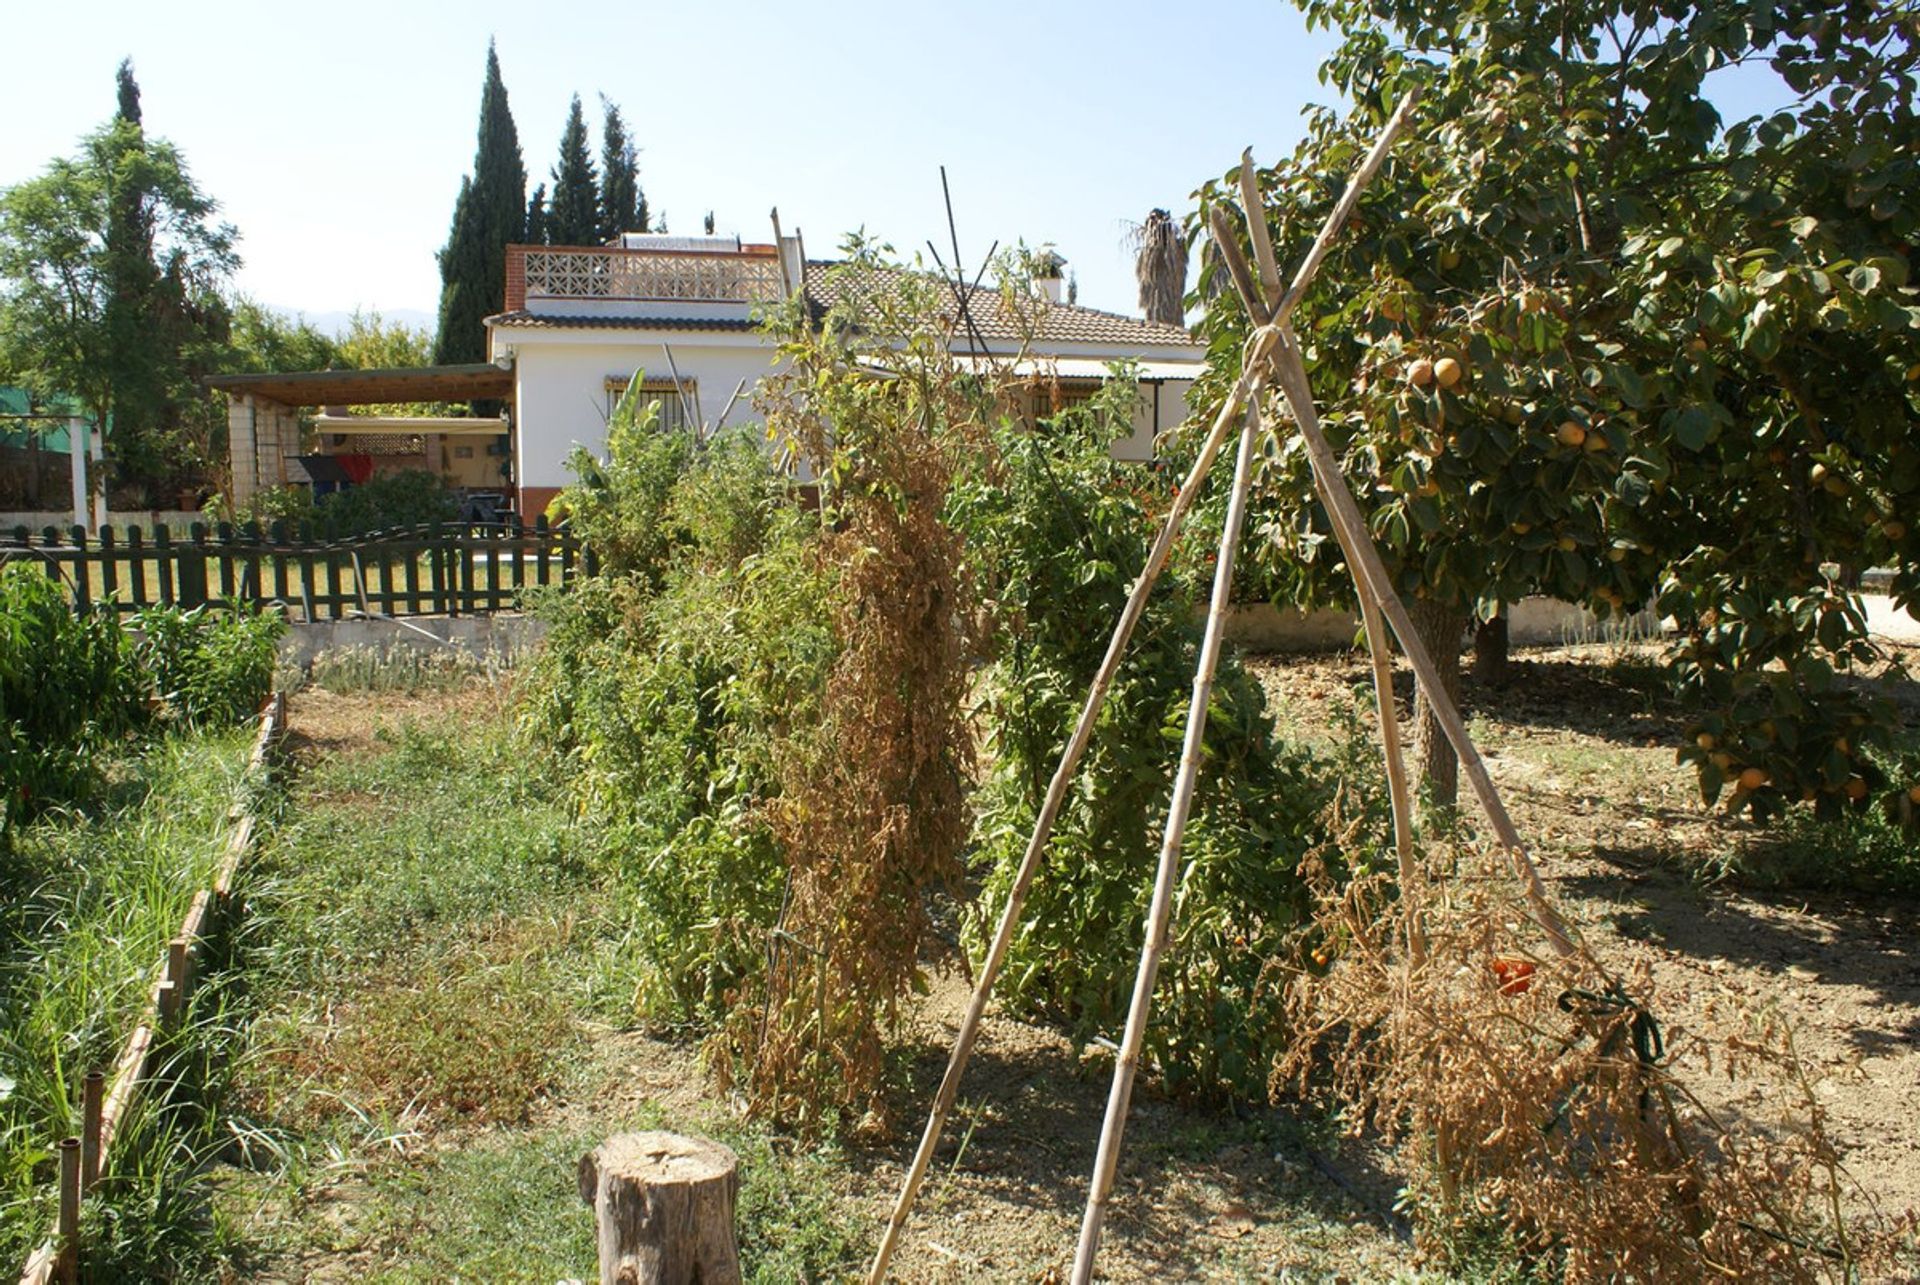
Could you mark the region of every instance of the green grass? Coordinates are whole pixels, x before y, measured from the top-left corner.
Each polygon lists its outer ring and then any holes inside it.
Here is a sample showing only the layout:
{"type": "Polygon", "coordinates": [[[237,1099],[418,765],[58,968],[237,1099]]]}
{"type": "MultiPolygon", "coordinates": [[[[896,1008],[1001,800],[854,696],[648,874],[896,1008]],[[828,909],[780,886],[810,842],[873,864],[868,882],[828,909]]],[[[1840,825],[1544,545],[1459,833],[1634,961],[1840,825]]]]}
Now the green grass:
{"type": "MultiPolygon", "coordinates": [[[[10,851],[0,852],[0,1263],[12,1264],[35,1245],[53,1216],[54,1143],[77,1130],[80,1081],[91,1068],[107,1069],[147,998],[158,960],[198,890],[206,886],[220,854],[225,817],[245,768],[252,732],[241,730],[164,739],[110,767],[108,792],[92,808],[51,814],[18,832],[10,851]]],[[[140,1220],[137,1209],[118,1206],[114,1187],[97,1203],[122,1223],[140,1220]]],[[[170,1125],[163,1118],[130,1134],[158,1138],[170,1125]]],[[[217,991],[210,989],[199,1013],[215,1012],[217,991]]],[[[132,1178],[121,1194],[137,1194],[144,1189],[132,1178]]]]}
{"type": "Polygon", "coordinates": [[[228,1127],[251,1143],[253,1163],[225,1168],[207,1234],[235,1274],[300,1275],[318,1259],[379,1280],[544,1280],[592,1275],[593,1217],[576,1192],[578,1158],[606,1135],[628,1127],[704,1132],[742,1152],[741,1234],[751,1280],[817,1279],[855,1269],[866,1247],[832,1180],[837,1151],[793,1148],[709,1105],[673,1116],[615,1092],[628,1070],[597,1042],[633,1018],[622,872],[631,856],[570,816],[512,740],[505,700],[453,702],[462,712],[378,728],[373,753],[336,754],[311,766],[263,863],[271,893],[257,898],[248,1028],[241,1041],[228,1127]],[[610,1098],[607,1108],[579,1114],[562,1104],[610,1098]]]}

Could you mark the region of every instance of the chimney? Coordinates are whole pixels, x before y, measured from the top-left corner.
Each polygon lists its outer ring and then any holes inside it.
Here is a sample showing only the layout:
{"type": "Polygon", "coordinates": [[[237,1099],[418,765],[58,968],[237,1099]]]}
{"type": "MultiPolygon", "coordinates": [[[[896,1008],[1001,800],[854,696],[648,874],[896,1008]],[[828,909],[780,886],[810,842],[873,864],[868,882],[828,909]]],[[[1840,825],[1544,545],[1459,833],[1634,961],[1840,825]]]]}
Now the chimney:
{"type": "Polygon", "coordinates": [[[1064,278],[1066,261],[1051,245],[1043,245],[1028,257],[1029,268],[1034,289],[1051,304],[1056,305],[1063,303],[1065,288],[1064,278]]]}

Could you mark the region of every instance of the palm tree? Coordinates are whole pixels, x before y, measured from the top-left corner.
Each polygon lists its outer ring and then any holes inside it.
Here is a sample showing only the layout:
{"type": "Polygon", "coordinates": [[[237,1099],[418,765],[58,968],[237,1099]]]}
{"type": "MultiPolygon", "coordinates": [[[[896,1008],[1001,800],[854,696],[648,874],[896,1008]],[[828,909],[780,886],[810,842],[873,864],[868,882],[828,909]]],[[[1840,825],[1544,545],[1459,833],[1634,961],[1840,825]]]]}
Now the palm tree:
{"type": "Polygon", "coordinates": [[[1143,223],[1134,228],[1131,238],[1136,252],[1136,277],[1139,287],[1139,302],[1147,320],[1178,326],[1184,326],[1185,314],[1184,301],[1187,267],[1187,245],[1179,225],[1165,209],[1156,208],[1150,211],[1143,223]]]}

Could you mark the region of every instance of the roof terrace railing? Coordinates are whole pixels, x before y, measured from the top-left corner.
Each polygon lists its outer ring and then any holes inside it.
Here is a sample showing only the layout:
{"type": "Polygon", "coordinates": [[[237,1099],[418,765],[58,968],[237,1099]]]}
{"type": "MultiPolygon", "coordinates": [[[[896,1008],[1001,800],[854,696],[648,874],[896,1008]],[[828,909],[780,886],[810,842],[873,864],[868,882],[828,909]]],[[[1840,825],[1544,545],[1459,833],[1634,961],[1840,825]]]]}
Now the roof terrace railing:
{"type": "Polygon", "coordinates": [[[574,248],[552,247],[525,251],[526,295],[549,298],[744,303],[777,302],[782,296],[778,256],[769,248],[767,252],[714,253],[686,251],[574,248]]]}

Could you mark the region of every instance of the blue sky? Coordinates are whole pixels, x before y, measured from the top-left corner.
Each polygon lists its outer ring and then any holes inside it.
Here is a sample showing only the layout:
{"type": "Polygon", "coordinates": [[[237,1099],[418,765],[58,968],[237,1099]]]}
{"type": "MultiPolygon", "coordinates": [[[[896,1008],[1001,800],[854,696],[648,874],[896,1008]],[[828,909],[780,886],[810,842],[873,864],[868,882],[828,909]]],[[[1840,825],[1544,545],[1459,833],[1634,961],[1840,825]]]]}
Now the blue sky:
{"type": "Polygon", "coordinates": [[[0,187],[30,176],[114,110],[113,71],[122,55],[134,57],[149,129],[173,140],[243,237],[239,288],[266,303],[324,318],[359,306],[430,315],[438,298],[436,262],[461,176],[470,167],[486,42],[496,37],[532,187],[550,168],[572,92],[594,113],[601,91],[621,104],[641,149],[642,186],[676,232],[695,232],[710,208],[721,230],[765,241],[774,204],[818,258],[858,226],[910,253],[931,238],[948,251],[938,166],[949,167],[964,254],[975,262],[992,241],[1054,242],[1078,277],[1082,303],[1132,312],[1136,303],[1125,227],[1158,204],[1180,211],[1202,178],[1229,169],[1247,144],[1266,162],[1293,147],[1304,103],[1329,98],[1313,71],[1331,43],[1279,0],[1174,6],[1121,0],[983,0],[963,7],[914,3],[534,5],[481,0],[458,4],[111,3],[20,5],[7,21],[14,52],[0,81],[0,187]]]}
{"type": "Polygon", "coordinates": [[[620,102],[641,147],[642,186],[676,232],[695,232],[710,208],[721,230],[766,241],[772,205],[818,257],[860,225],[908,252],[933,236],[948,251],[937,166],[949,167],[964,254],[976,261],[994,239],[1055,242],[1079,278],[1082,302],[1131,312],[1136,306],[1124,226],[1158,204],[1179,210],[1203,176],[1226,169],[1249,142],[1269,158],[1298,139],[1300,105],[1320,90],[1312,72],[1327,45],[1284,3],[1173,6],[1138,3],[976,3],[964,7],[908,3],[527,5],[485,1],[455,5],[25,4],[7,20],[15,50],[0,85],[0,186],[28,177],[113,111],[113,71],[123,54],[134,58],[149,129],[173,140],[243,235],[240,289],[274,305],[321,315],[358,306],[429,311],[438,299],[437,250],[462,176],[471,164],[486,40],[495,36],[532,186],[550,168],[572,92],[594,112],[599,91],[620,102]]]}

